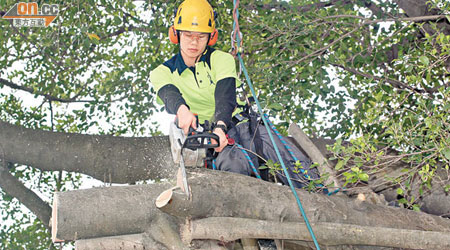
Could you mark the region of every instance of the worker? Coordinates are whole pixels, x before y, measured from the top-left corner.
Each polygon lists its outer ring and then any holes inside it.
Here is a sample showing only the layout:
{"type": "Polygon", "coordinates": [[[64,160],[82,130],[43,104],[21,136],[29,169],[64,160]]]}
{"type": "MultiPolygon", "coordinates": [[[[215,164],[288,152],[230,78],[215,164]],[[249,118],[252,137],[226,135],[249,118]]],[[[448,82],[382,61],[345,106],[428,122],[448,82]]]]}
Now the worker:
{"type": "MultiPolygon", "coordinates": [[[[246,122],[237,123],[241,120],[236,118],[243,110],[237,107],[236,88],[241,84],[236,73],[236,66],[233,56],[228,53],[212,48],[217,41],[219,35],[215,25],[216,14],[210,4],[205,0],[184,0],[175,11],[174,25],[169,28],[169,38],[172,43],[179,44],[179,52],[151,72],[150,79],[159,99],[164,104],[168,114],[175,114],[178,119],[178,125],[187,134],[190,127],[197,129],[197,115],[200,125],[207,120],[215,123],[212,132],[219,137],[219,147],[215,148],[214,167],[220,170],[255,176],[255,170],[259,165],[260,160],[255,152],[260,151],[259,157],[267,157],[277,163],[275,152],[269,140],[267,130],[259,124],[246,122]],[[241,149],[235,145],[239,143],[248,150],[249,160],[241,149]],[[228,136],[236,141],[233,145],[229,145],[228,136]],[[255,132],[260,143],[255,144],[255,132]]],[[[311,161],[298,151],[303,167],[309,167],[311,161]]],[[[283,151],[283,157],[289,158],[288,153],[283,151]]],[[[295,170],[291,169],[290,173],[294,174],[295,170]]],[[[296,185],[302,187],[305,183],[296,185]]],[[[278,177],[283,180],[281,173],[278,177]]]]}

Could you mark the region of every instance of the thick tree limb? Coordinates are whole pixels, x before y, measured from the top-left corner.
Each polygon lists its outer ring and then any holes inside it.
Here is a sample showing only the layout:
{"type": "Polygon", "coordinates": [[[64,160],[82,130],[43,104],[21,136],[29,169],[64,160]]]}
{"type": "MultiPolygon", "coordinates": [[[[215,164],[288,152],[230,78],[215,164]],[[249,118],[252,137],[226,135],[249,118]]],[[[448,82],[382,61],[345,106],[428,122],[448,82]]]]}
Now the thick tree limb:
{"type": "Polygon", "coordinates": [[[133,138],[76,134],[52,132],[40,130],[29,129],[0,121],[0,140],[3,144],[5,160],[34,167],[46,171],[57,171],[61,170],[86,174],[102,181],[118,183],[131,183],[141,180],[168,178],[172,178],[176,168],[172,160],[169,143],[167,136],[144,138],[133,138]]]}
{"type": "MultiPolygon", "coordinates": [[[[316,223],[312,225],[314,229],[318,242],[322,245],[330,246],[335,245],[357,245],[376,246],[393,247],[413,249],[450,249],[450,232],[431,232],[419,230],[409,230],[345,224],[331,223],[316,223]]],[[[231,241],[236,240],[242,237],[258,239],[285,239],[290,240],[313,241],[304,223],[292,222],[278,222],[239,218],[221,217],[212,217],[198,220],[191,221],[183,226],[181,232],[183,241],[187,244],[194,239],[213,239],[225,241],[231,241]]]]}
{"type": "MultiPolygon", "coordinates": [[[[174,190],[172,194],[171,201],[160,209],[179,217],[182,221],[186,218],[198,219],[210,217],[234,217],[277,222],[281,221],[299,223],[303,222],[294,198],[288,187],[282,186],[241,175],[225,172],[202,169],[191,169],[188,180],[192,190],[192,200],[186,200],[184,193],[174,190]]],[[[154,224],[159,213],[154,204],[157,193],[167,189],[170,185],[164,184],[152,184],[146,185],[119,187],[97,188],[89,190],[82,190],[56,193],[53,219],[55,223],[54,229],[54,238],[69,240],[146,232],[154,224]]],[[[312,223],[330,222],[340,224],[351,224],[366,227],[377,227],[394,229],[443,232],[450,233],[450,221],[443,218],[409,210],[379,205],[375,205],[345,197],[329,196],[318,194],[311,194],[299,189],[299,195],[309,219],[312,223]]]]}
{"type": "Polygon", "coordinates": [[[121,235],[108,237],[89,239],[77,240],[75,243],[75,249],[78,250],[143,250],[147,249],[152,250],[158,250],[162,248],[162,246],[157,246],[153,248],[149,248],[144,245],[145,238],[150,237],[143,233],[141,234],[121,235]]]}
{"type": "Polygon", "coordinates": [[[145,232],[149,229],[152,222],[160,213],[154,205],[155,199],[162,191],[168,188],[171,184],[166,183],[162,184],[140,185],[120,187],[116,186],[105,188],[97,188],[56,193],[54,199],[52,218],[52,240],[73,240],[111,236],[129,234],[136,234],[145,232]]]}
{"type": "MultiPolygon", "coordinates": [[[[332,183],[334,187],[340,187],[342,186],[336,176],[337,176],[335,172],[333,167],[329,165],[325,157],[309,138],[300,128],[297,124],[292,123],[289,128],[289,133],[297,142],[300,146],[306,153],[310,157],[312,161],[319,164],[318,169],[321,175],[328,173],[329,175],[329,179],[332,183]]],[[[325,185],[328,186],[330,185],[325,185]]]]}
{"type": "MultiPolygon", "coordinates": [[[[50,228],[51,207],[44,201],[35,193],[31,190],[24,186],[17,178],[12,175],[5,166],[0,158],[0,188],[7,194],[17,199],[24,205],[32,212],[36,215],[38,219],[42,221],[44,226],[48,229],[50,228]]],[[[1,150],[0,153],[1,156],[1,150]]]]}
{"type": "MultiPolygon", "coordinates": [[[[283,217],[283,221],[302,221],[294,197],[288,187],[265,182],[245,176],[217,171],[209,171],[201,169],[193,169],[188,180],[192,189],[192,200],[186,201],[182,193],[174,192],[172,200],[165,206],[160,209],[171,213],[176,216],[183,217],[189,216],[194,219],[208,217],[238,217],[277,221],[283,217]]],[[[441,231],[450,232],[450,221],[439,217],[408,210],[356,201],[345,197],[328,196],[319,194],[311,194],[299,189],[299,194],[307,215],[312,222],[330,222],[352,224],[366,226],[373,226],[419,230],[441,231]]]]}

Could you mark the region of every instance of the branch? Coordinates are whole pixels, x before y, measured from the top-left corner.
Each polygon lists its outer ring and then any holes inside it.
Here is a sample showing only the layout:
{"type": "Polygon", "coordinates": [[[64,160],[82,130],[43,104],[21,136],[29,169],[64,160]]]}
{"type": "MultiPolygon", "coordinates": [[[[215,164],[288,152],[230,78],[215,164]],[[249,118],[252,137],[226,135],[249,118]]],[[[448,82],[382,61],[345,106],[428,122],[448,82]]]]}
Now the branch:
{"type": "Polygon", "coordinates": [[[314,52],[307,55],[298,60],[289,62],[289,66],[291,67],[311,57],[319,55],[323,53],[328,49],[345,38],[349,36],[360,28],[363,25],[359,25],[350,31],[345,34],[344,34],[334,41],[327,45],[321,48],[314,51],[314,52]]]}
{"type": "Polygon", "coordinates": [[[396,22],[400,21],[409,22],[422,22],[446,19],[446,15],[439,15],[421,16],[415,17],[393,18],[381,19],[375,20],[371,19],[363,17],[364,16],[348,15],[336,15],[332,16],[328,16],[315,20],[314,20],[310,23],[319,22],[327,19],[344,18],[351,18],[365,20],[361,25],[365,25],[370,24],[384,22],[396,22]]]}
{"type": "Polygon", "coordinates": [[[42,221],[43,225],[50,230],[49,224],[51,216],[51,207],[44,201],[35,193],[26,187],[15,177],[9,172],[4,163],[5,161],[0,159],[0,188],[7,194],[17,199],[24,205],[32,212],[36,215],[38,219],[42,221]]]}
{"type": "Polygon", "coordinates": [[[65,103],[85,102],[95,102],[95,100],[76,100],[77,96],[67,99],[60,98],[52,96],[52,95],[40,93],[36,93],[33,88],[26,87],[21,85],[18,85],[12,82],[2,78],[0,78],[0,83],[13,89],[25,91],[32,94],[42,96],[46,99],[50,101],[55,101],[65,103]]]}
{"type": "MultiPolygon", "coordinates": [[[[22,90],[28,92],[28,93],[37,95],[42,96],[47,100],[50,101],[54,101],[64,103],[94,103],[99,102],[96,100],[75,100],[81,95],[81,91],[72,97],[68,99],[59,98],[48,94],[39,93],[35,93],[34,89],[16,84],[2,78],[0,78],[0,83],[13,89],[22,90]]],[[[100,101],[100,103],[112,103],[116,102],[121,101],[127,98],[127,95],[125,95],[109,101],[100,101]]],[[[85,88],[86,84],[85,86],[82,88],[85,88]]]]}
{"type": "Polygon", "coordinates": [[[87,174],[99,180],[117,183],[131,183],[141,180],[167,178],[172,176],[175,168],[170,151],[168,136],[143,137],[139,138],[116,137],[104,135],[88,135],[45,131],[38,129],[30,129],[0,121],[0,142],[4,145],[5,154],[4,158],[8,161],[31,166],[46,171],[57,171],[62,170],[87,174]]]}
{"type": "Polygon", "coordinates": [[[312,10],[328,7],[338,4],[344,5],[352,2],[349,0],[330,0],[332,1],[325,2],[321,2],[312,4],[308,4],[303,6],[299,6],[295,8],[293,8],[287,4],[283,2],[279,2],[275,1],[271,3],[267,4],[250,4],[243,6],[248,10],[256,10],[260,9],[267,10],[276,9],[281,11],[294,10],[300,12],[306,12],[312,10]]]}
{"type": "Polygon", "coordinates": [[[378,77],[376,76],[361,72],[355,69],[347,67],[342,65],[336,64],[330,64],[336,67],[338,67],[347,71],[354,74],[379,81],[384,81],[391,84],[394,87],[400,89],[408,89],[414,92],[419,93],[426,93],[426,91],[409,86],[408,84],[394,79],[378,77]]]}
{"type": "MultiPolygon", "coordinates": [[[[381,227],[352,225],[351,224],[331,223],[312,223],[317,240],[320,244],[329,246],[336,245],[359,245],[376,246],[393,247],[413,249],[450,249],[450,234],[447,232],[438,232],[381,227]]],[[[243,238],[272,239],[278,239],[308,241],[312,240],[305,223],[297,222],[280,222],[240,218],[222,217],[213,217],[191,221],[181,228],[182,240],[187,244],[194,239],[215,239],[223,241],[231,241],[243,238]]]]}
{"type": "Polygon", "coordinates": [[[150,29],[145,27],[140,27],[132,26],[132,25],[128,27],[121,27],[116,31],[107,35],[101,37],[101,39],[111,38],[112,37],[117,36],[123,33],[128,32],[135,30],[142,31],[150,31],[150,29]]]}
{"type": "MultiPolygon", "coordinates": [[[[297,124],[293,123],[289,126],[289,132],[300,146],[313,161],[319,164],[318,168],[321,175],[328,173],[331,181],[333,185],[332,187],[338,188],[342,186],[339,181],[336,177],[337,176],[335,172],[333,167],[328,164],[327,160],[320,151],[309,138],[300,128],[297,124]]],[[[326,184],[327,188],[329,186],[326,184]]]]}

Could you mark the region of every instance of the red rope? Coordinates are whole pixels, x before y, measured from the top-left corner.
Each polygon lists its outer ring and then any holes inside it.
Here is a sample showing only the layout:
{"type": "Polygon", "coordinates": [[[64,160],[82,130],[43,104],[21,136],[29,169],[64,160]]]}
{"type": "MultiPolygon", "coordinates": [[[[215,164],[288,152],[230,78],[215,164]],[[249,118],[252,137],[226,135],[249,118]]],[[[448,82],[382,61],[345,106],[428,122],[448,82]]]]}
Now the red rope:
{"type": "Polygon", "coordinates": [[[236,59],[236,57],[240,47],[241,48],[243,44],[242,36],[240,30],[238,18],[238,14],[239,0],[236,0],[235,5],[233,10],[234,28],[231,39],[232,41],[232,49],[231,53],[236,59]],[[236,42],[239,38],[239,43],[236,47],[236,42]]]}

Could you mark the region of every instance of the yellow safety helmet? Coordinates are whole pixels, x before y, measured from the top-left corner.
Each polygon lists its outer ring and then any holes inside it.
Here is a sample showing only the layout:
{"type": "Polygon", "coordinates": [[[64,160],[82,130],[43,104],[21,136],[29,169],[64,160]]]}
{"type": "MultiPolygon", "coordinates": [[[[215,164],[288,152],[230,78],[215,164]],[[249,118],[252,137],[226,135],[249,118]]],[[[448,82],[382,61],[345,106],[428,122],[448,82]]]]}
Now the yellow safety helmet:
{"type": "Polygon", "coordinates": [[[215,28],[215,14],[211,6],[207,0],[186,0],[177,8],[174,23],[174,27],[176,30],[180,30],[197,32],[210,33],[214,32],[215,28]]]}
{"type": "Polygon", "coordinates": [[[169,38],[172,43],[177,44],[179,43],[178,31],[189,31],[206,33],[210,33],[210,38],[207,44],[210,46],[214,45],[218,39],[218,32],[215,28],[215,22],[216,14],[209,3],[205,0],[186,0],[176,9],[175,14],[174,25],[169,28],[169,38]]]}

